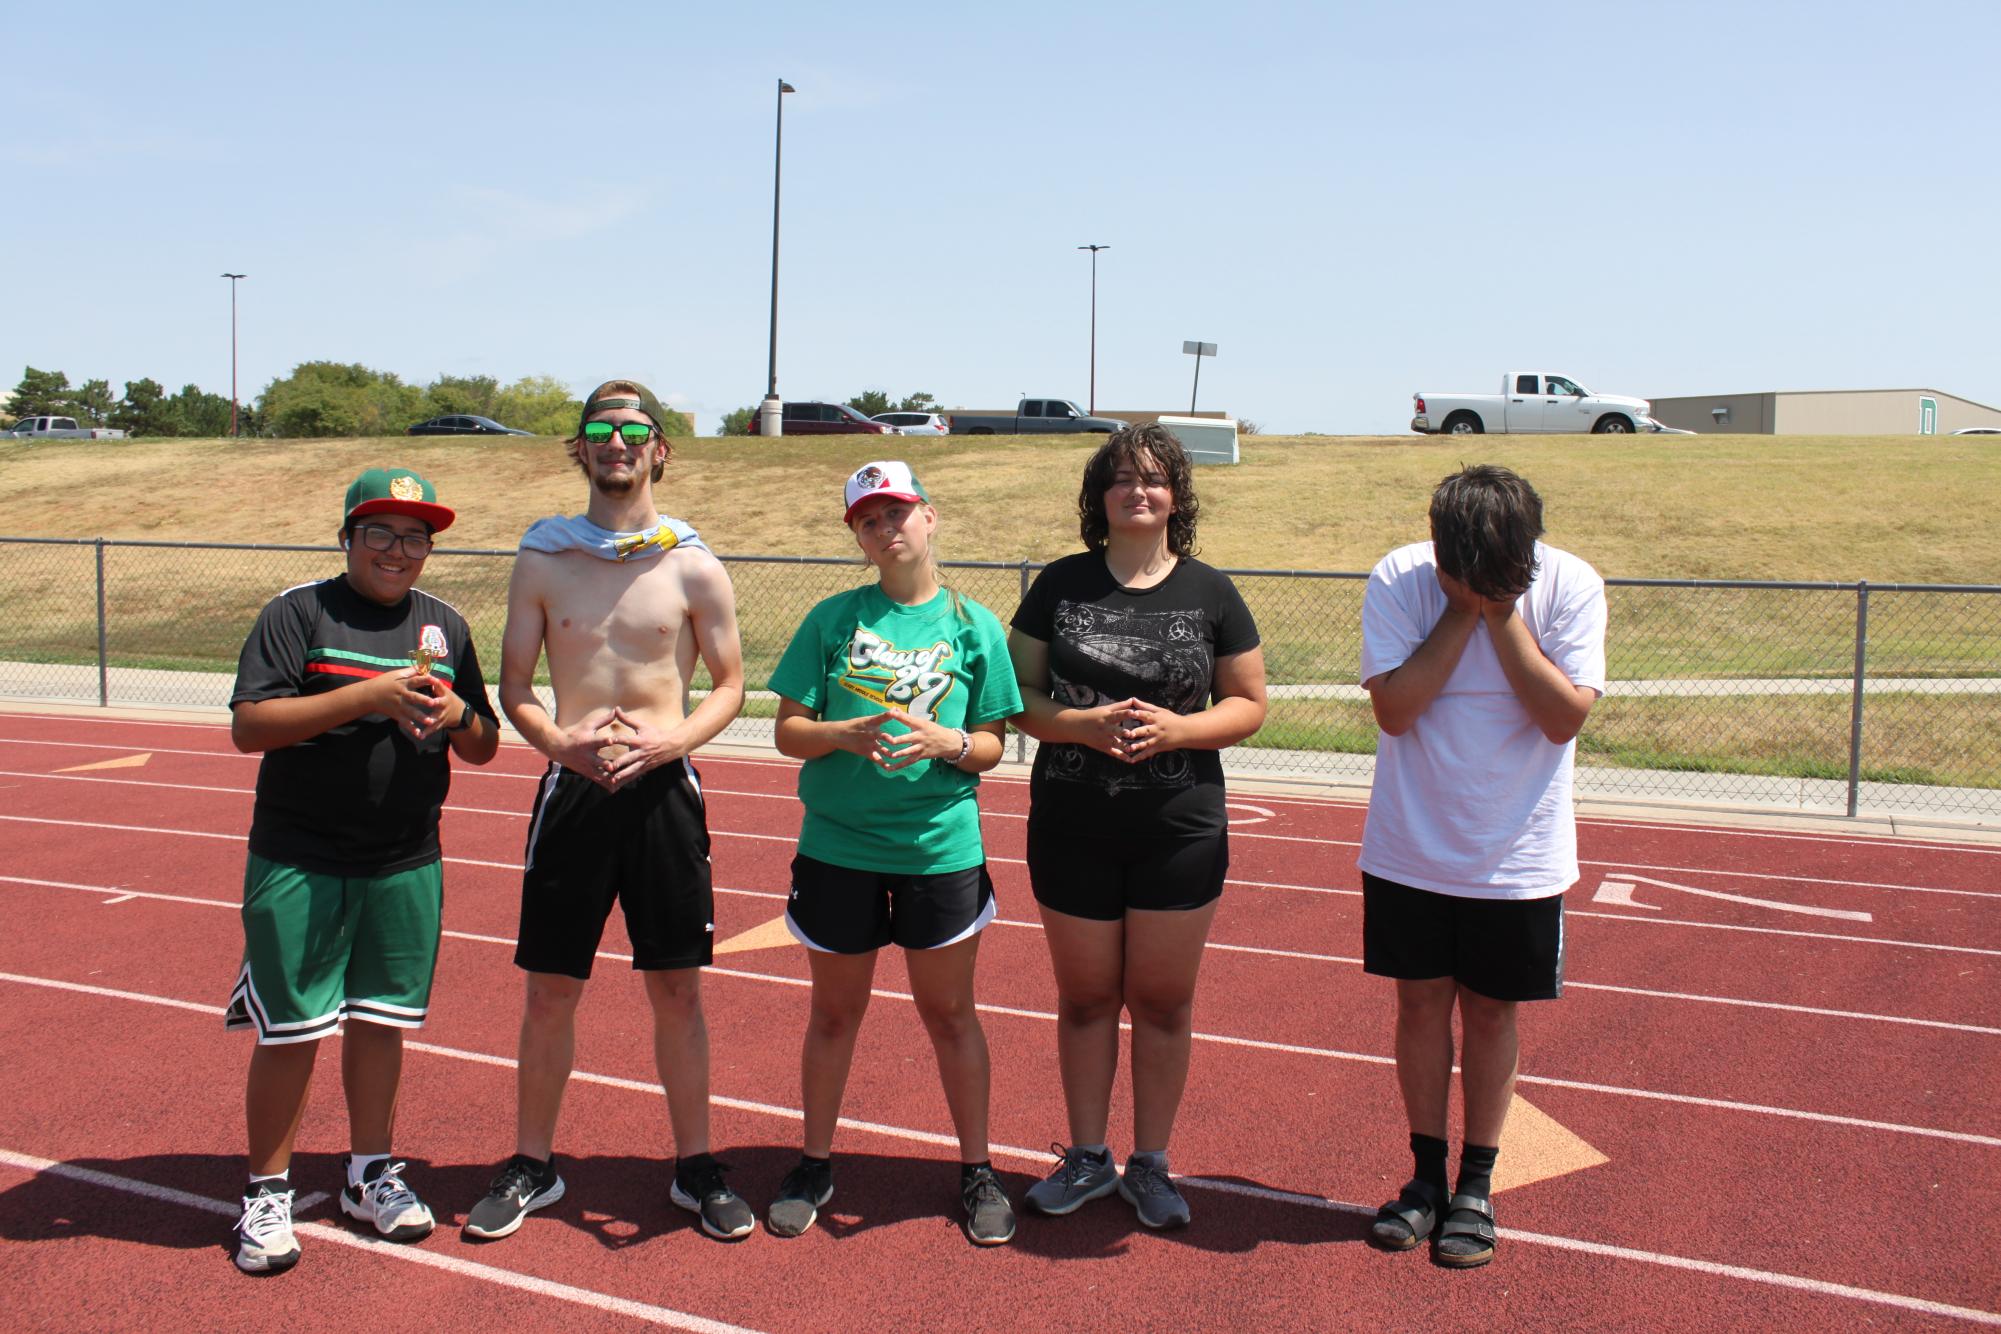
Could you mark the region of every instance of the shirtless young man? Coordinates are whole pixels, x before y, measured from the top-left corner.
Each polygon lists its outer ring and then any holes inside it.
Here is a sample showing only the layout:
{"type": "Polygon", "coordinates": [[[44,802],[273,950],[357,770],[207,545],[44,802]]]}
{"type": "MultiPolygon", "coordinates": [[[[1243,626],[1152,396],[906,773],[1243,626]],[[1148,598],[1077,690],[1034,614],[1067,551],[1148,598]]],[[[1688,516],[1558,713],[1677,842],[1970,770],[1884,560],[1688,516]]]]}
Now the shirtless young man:
{"type": "Polygon", "coordinates": [[[502,649],[501,704],[516,729],[550,760],[529,825],[516,964],[528,973],[519,1048],[516,1150],[467,1219],[466,1235],[487,1240],[510,1235],[530,1212],[562,1198],[552,1147],[560,1103],[573,1064],[575,1011],[614,899],[620,902],[654,1017],[656,1067],[665,1090],[678,1158],[670,1198],[718,1239],[742,1238],[755,1224],[751,1209],[727,1187],[709,1148],[709,1044],[700,996],[700,967],[712,961],[713,918],[707,832],[699,779],[688,757],[738,715],[743,698],[743,669],[732,587],[722,565],[687,528],[657,515],[653,494],[670,452],[657,399],[636,382],[615,379],[598,387],[586,402],[570,452],[591,483],[586,515],[540,521],[525,533],[513,572],[502,649]],[[534,670],[545,649],[557,704],[553,719],[532,689],[534,670]],[[691,713],[686,707],[687,689],[699,655],[714,688],[691,713]]]}

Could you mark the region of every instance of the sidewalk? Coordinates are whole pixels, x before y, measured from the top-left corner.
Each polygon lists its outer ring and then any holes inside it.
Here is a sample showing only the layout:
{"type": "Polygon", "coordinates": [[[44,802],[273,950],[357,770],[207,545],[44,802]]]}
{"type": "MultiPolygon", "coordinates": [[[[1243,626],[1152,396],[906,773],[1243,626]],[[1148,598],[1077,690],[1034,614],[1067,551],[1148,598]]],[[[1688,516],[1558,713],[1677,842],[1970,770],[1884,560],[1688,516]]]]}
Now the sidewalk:
{"type": "MultiPolygon", "coordinates": [[[[1579,807],[1616,808],[1661,819],[1676,812],[1737,813],[1753,816],[1835,817],[1847,829],[1847,784],[1841,780],[1595,767],[1578,765],[1575,787],[1579,807]]],[[[1936,834],[1957,829],[2001,829],[2001,789],[1931,787],[1865,782],[1858,785],[1858,817],[1889,832],[1936,834]]],[[[1236,792],[1263,790],[1366,799],[1375,764],[1372,755],[1234,747],[1222,753],[1236,792]]],[[[184,709],[221,715],[234,679],[230,674],[111,668],[105,679],[113,708],[184,709]]],[[[91,666],[0,663],[0,702],[94,707],[99,701],[98,671],[91,666]]],[[[716,748],[769,754],[772,721],[740,717],[717,738],[716,748]]],[[[1694,695],[1769,683],[1687,681],[1615,683],[1611,694],[1656,694],[1643,687],[1673,684],[1694,695]]],[[[2001,690],[2001,682],[1980,680],[1907,682],[1923,688],[1964,687],[1967,694],[2001,690]]],[[[1007,761],[1031,759],[1034,741],[1010,735],[1007,761]]],[[[1273,695],[1309,690],[1362,692],[1353,686],[1276,687],[1273,695]]],[[[1791,688],[1833,686],[1846,694],[1848,682],[1769,682],[1791,688]]],[[[545,688],[537,691],[553,710],[553,695],[545,688]]]]}

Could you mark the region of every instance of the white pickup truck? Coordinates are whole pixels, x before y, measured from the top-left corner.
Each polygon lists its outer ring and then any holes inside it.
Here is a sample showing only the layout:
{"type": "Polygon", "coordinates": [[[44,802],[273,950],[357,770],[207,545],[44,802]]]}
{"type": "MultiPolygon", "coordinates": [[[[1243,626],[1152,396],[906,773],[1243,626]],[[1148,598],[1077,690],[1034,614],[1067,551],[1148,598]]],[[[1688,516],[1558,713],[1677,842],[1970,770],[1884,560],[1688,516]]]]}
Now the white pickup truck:
{"type": "Polygon", "coordinates": [[[32,416],[23,418],[4,432],[5,437],[11,439],[123,439],[127,435],[123,430],[104,428],[80,427],[76,419],[56,416],[32,416]]]}
{"type": "Polygon", "coordinates": [[[1594,394],[1566,376],[1510,372],[1504,376],[1500,395],[1452,395],[1421,392],[1413,396],[1417,411],[1410,424],[1413,431],[1430,434],[1531,433],[1629,433],[1655,430],[1647,399],[1594,394]]]}

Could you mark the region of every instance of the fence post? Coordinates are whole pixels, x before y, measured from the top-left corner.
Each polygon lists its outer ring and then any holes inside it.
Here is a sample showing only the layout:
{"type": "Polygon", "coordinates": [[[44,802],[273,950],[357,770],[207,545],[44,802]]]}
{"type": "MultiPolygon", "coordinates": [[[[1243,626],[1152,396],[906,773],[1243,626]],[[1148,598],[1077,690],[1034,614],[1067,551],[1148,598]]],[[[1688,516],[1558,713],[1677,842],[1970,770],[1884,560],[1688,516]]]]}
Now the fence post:
{"type": "MultiPolygon", "coordinates": [[[[1020,562],[1017,607],[1025,597],[1030,583],[1029,573],[1030,562],[1025,558],[1020,562]]],[[[1026,761],[1026,735],[1017,727],[1015,731],[1015,760],[1018,764],[1026,761]]]]}
{"type": "Polygon", "coordinates": [[[105,554],[106,541],[99,536],[95,541],[96,615],[99,698],[100,707],[108,707],[108,677],[105,554]]]}
{"type": "Polygon", "coordinates": [[[1867,581],[1858,581],[1855,632],[1855,646],[1851,716],[1847,813],[1851,818],[1857,814],[1859,781],[1863,726],[1869,587],[1867,581]]]}

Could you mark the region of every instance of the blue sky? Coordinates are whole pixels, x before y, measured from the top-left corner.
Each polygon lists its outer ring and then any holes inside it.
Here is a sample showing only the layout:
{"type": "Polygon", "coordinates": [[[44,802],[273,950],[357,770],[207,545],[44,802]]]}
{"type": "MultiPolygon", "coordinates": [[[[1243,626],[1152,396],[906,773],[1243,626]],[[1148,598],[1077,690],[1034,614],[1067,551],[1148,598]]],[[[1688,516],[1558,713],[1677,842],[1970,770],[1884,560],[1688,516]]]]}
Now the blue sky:
{"type": "Polygon", "coordinates": [[[0,381],[24,366],[229,391],[228,270],[239,271],[243,396],[306,359],[361,361],[423,383],[440,373],[559,376],[580,390],[611,374],[637,375],[711,431],[719,413],[760,398],[766,378],[774,81],[788,78],[778,380],[786,397],[843,397],[870,386],[971,407],[1089,393],[1089,241],[1112,246],[1098,259],[1097,405],[1170,410],[1188,403],[1187,338],[1220,345],[1203,367],[1200,402],[1284,431],[1401,432],[1415,391],[1488,391],[1509,366],[1565,373],[1598,390],[1642,395],[1924,385],[1999,405],[2001,4],[1491,4],[751,5],[142,5],[84,3],[18,9],[8,22],[13,84],[0,128],[0,268],[11,314],[0,331],[0,381]]]}

